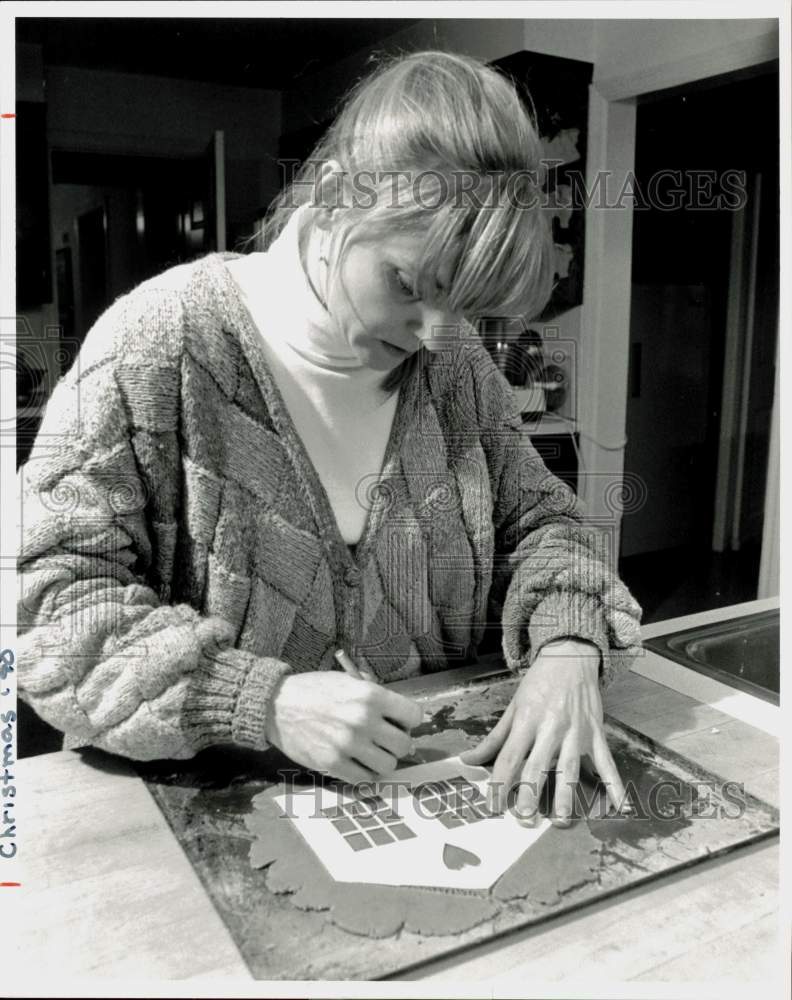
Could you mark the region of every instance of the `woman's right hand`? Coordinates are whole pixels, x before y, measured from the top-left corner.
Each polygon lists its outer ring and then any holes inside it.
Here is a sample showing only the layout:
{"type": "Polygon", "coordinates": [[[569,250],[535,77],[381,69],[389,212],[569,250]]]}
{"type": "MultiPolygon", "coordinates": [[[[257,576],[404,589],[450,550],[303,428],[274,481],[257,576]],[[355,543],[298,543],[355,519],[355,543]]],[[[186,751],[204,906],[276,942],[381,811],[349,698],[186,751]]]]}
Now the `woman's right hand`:
{"type": "Polygon", "coordinates": [[[266,739],[294,762],[353,783],[371,781],[394,770],[399,759],[411,752],[410,730],[420,723],[424,713],[417,703],[382,686],[335,671],[290,674],[283,679],[272,701],[266,727],[266,739]]]}

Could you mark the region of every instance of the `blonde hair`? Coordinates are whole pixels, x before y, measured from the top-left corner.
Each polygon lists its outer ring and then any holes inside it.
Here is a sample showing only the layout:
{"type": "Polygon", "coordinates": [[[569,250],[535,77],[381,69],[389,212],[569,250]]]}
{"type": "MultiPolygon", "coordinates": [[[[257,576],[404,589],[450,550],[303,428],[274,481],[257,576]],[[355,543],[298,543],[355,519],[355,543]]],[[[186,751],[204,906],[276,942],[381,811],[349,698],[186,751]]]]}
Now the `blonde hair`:
{"type": "MultiPolygon", "coordinates": [[[[402,232],[423,234],[426,240],[415,268],[418,294],[429,302],[441,298],[449,310],[473,324],[487,315],[531,320],[541,312],[552,294],[554,271],[552,228],[540,201],[541,143],[532,119],[509,78],[474,57],[438,51],[423,51],[401,56],[382,56],[376,69],[353,86],[342,102],[342,109],[289,184],[275,198],[253,239],[257,249],[267,249],[283,228],[294,210],[312,199],[319,165],[335,159],[345,174],[344,205],[329,253],[336,273],[348,241],[402,232]],[[440,291],[437,274],[444,264],[449,264],[450,283],[440,291]]],[[[393,392],[416,367],[420,350],[387,375],[381,386],[393,392]]]]}

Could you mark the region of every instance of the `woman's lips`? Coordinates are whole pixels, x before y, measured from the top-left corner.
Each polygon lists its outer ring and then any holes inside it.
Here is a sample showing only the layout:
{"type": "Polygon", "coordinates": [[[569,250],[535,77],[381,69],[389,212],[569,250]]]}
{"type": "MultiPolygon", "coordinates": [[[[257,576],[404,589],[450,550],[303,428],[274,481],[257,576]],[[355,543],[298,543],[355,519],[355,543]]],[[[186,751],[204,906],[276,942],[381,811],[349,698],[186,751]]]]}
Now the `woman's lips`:
{"type": "Polygon", "coordinates": [[[381,343],[393,352],[399,355],[406,355],[410,352],[389,342],[383,340],[381,343]]]}

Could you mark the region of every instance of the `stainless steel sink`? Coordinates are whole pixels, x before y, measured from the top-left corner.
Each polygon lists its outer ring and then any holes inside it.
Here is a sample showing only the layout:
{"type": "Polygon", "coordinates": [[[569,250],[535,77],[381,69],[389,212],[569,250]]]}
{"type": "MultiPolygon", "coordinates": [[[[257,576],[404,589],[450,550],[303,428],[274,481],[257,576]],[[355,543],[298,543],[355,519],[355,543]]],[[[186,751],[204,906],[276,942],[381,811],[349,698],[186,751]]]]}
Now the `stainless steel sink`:
{"type": "Polygon", "coordinates": [[[779,704],[780,646],[780,614],[777,608],[768,611],[646,639],[643,644],[647,648],[734,688],[754,695],[774,704],[779,704]]]}

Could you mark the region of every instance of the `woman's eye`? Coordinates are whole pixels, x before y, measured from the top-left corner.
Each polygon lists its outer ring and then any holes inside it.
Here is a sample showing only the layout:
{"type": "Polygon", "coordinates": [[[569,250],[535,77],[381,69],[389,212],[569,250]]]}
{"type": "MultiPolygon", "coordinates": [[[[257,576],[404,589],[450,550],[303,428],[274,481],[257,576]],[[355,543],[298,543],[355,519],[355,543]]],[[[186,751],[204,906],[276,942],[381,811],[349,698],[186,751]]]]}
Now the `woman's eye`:
{"type": "Polygon", "coordinates": [[[399,288],[407,295],[412,297],[415,293],[413,287],[404,278],[402,272],[397,269],[393,271],[399,288]]]}

